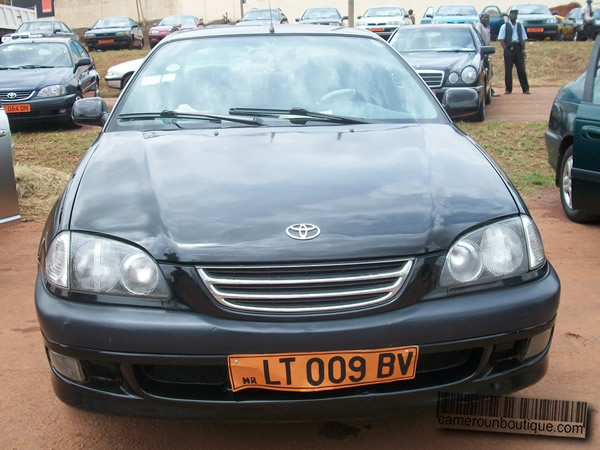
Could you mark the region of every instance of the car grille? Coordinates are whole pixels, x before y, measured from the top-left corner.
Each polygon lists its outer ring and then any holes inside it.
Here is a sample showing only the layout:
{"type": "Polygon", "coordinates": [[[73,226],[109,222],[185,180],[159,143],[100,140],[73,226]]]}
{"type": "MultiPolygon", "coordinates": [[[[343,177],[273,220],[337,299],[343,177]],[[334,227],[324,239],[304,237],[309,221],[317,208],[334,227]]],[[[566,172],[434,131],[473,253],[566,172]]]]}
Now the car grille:
{"type": "Polygon", "coordinates": [[[370,22],[372,23],[367,23],[367,26],[386,26],[387,24],[387,22],[380,22],[374,23],[376,22],[370,22]]]}
{"type": "Polygon", "coordinates": [[[136,382],[143,391],[151,395],[167,398],[228,400],[237,399],[260,399],[264,400],[342,397],[348,395],[355,395],[366,390],[370,392],[400,392],[426,388],[437,385],[451,383],[471,376],[480,364],[483,349],[476,348],[444,352],[420,354],[417,366],[417,374],[415,379],[372,385],[368,387],[351,387],[334,391],[307,393],[281,392],[258,389],[245,390],[241,392],[232,393],[226,363],[219,365],[136,365],[132,367],[136,382]]]}
{"type": "Polygon", "coordinates": [[[430,88],[438,88],[443,85],[444,77],[444,71],[432,70],[417,70],[417,72],[425,82],[430,88]]]}
{"type": "Polygon", "coordinates": [[[11,102],[22,101],[27,100],[32,97],[35,91],[28,90],[26,91],[0,91],[0,102],[11,102]],[[12,98],[8,98],[8,94],[15,93],[16,97],[12,98]]]}
{"type": "Polygon", "coordinates": [[[221,266],[197,267],[198,273],[217,302],[231,309],[251,312],[284,313],[328,312],[349,310],[381,304],[394,298],[401,288],[413,264],[411,259],[343,263],[319,264],[301,264],[258,266],[221,266]]]}

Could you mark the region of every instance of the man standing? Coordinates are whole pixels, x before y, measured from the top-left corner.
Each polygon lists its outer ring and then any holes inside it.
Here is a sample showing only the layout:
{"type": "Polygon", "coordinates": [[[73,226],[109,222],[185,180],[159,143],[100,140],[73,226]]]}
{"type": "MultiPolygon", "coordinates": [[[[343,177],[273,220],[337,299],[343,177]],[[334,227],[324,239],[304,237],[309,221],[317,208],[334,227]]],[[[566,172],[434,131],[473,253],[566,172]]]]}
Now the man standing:
{"type": "MultiPolygon", "coordinates": [[[[484,45],[489,47],[491,40],[491,29],[489,23],[490,15],[486,13],[482,13],[480,17],[480,21],[475,26],[475,27],[481,36],[484,45]]],[[[484,66],[488,70],[488,74],[491,84],[491,80],[493,73],[491,61],[490,56],[485,55],[484,58],[484,66]]],[[[493,88],[491,88],[491,95],[495,97],[498,96],[495,92],[493,88]]]]}
{"type": "Polygon", "coordinates": [[[412,9],[409,9],[408,12],[409,17],[413,25],[415,24],[415,17],[412,9]]]}
{"type": "Polygon", "coordinates": [[[498,38],[504,50],[505,80],[505,94],[512,94],[512,73],[513,65],[516,66],[517,73],[522,90],[524,94],[530,94],[525,65],[526,54],[525,43],[528,38],[524,26],[519,22],[517,22],[518,10],[513,9],[509,13],[509,20],[500,27],[498,38]]]}
{"type": "Polygon", "coordinates": [[[583,7],[582,16],[583,14],[584,34],[587,40],[593,40],[593,24],[594,22],[592,6],[592,0],[587,0],[587,4],[583,7]]]}

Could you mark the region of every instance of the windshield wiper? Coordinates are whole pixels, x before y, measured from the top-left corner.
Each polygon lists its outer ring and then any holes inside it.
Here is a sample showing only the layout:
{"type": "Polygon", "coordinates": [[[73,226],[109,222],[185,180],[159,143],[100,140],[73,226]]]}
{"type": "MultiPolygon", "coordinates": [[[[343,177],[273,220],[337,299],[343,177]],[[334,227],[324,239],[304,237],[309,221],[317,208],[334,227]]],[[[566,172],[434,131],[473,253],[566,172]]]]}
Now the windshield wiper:
{"type": "Polygon", "coordinates": [[[284,116],[279,118],[289,119],[292,123],[298,122],[303,123],[310,119],[316,119],[329,122],[334,122],[340,124],[365,124],[370,122],[360,119],[309,111],[302,108],[295,107],[288,110],[284,109],[254,108],[231,108],[228,112],[232,115],[270,116],[284,116]]]}
{"type": "Polygon", "coordinates": [[[23,65],[18,67],[20,68],[18,69],[30,69],[47,68],[52,68],[55,66],[41,65],[23,65]]]}
{"type": "MultiPolygon", "coordinates": [[[[264,125],[264,122],[258,118],[246,119],[225,115],[207,114],[203,113],[179,112],[171,110],[165,110],[159,113],[136,113],[120,114],[117,118],[127,120],[149,120],[159,118],[172,119],[207,120],[216,123],[221,123],[222,121],[226,121],[244,124],[254,126],[260,126],[264,125]]],[[[173,123],[177,124],[175,121],[173,123]]]]}

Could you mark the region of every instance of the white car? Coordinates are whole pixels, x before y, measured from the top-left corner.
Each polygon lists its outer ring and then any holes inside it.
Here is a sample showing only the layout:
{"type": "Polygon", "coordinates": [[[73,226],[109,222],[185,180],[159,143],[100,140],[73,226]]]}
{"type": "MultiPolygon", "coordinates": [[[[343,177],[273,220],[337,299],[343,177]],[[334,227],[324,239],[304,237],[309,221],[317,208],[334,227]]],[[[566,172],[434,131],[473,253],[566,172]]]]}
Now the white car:
{"type": "Polygon", "coordinates": [[[356,28],[366,29],[375,33],[387,40],[396,29],[400,26],[412,23],[407,13],[402,7],[396,6],[385,6],[383,7],[375,7],[367,9],[365,13],[357,18],[356,28]]]}
{"type": "Polygon", "coordinates": [[[143,62],[144,58],[140,58],[115,65],[109,68],[106,74],[105,79],[108,87],[116,89],[123,89],[131,77],[143,62]]]}

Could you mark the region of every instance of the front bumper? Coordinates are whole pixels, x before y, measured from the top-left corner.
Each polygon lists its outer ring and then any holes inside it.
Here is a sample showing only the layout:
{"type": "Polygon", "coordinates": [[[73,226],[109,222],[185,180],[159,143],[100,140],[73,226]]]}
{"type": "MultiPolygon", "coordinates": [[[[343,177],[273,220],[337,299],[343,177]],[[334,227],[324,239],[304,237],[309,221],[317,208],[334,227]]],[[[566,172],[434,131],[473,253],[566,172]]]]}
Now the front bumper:
{"type": "Polygon", "coordinates": [[[528,38],[544,39],[549,36],[550,38],[558,36],[558,24],[524,24],[527,34],[528,38]]]}
{"type": "Polygon", "coordinates": [[[85,40],[86,46],[89,48],[99,49],[104,48],[114,48],[129,47],[132,43],[133,37],[128,35],[126,36],[111,36],[107,37],[87,38],[85,40]]]}
{"type": "MultiPolygon", "coordinates": [[[[65,96],[46,98],[35,98],[30,100],[15,102],[15,104],[30,104],[30,112],[14,113],[7,114],[11,123],[30,123],[50,120],[55,121],[69,120],[71,116],[71,111],[76,98],[76,94],[70,94],[65,96]]],[[[10,102],[4,102],[5,105],[10,105],[10,102]]]]}
{"type": "Polygon", "coordinates": [[[111,77],[107,76],[105,77],[105,81],[108,87],[110,88],[117,89],[121,89],[121,81],[122,83],[123,74],[118,74],[120,75],[111,77]]]}
{"type": "Polygon", "coordinates": [[[547,354],[559,301],[560,282],[549,264],[544,276],[528,283],[487,292],[477,292],[446,299],[421,302],[398,310],[347,319],[304,322],[277,322],[225,319],[183,311],[76,303],[52,297],[38,275],[35,294],[38,317],[47,349],[79,361],[86,379],[81,382],[72,381],[53,369],[53,386],[58,397],[69,405],[108,413],[174,417],[193,417],[222,420],[326,420],[386,416],[410,406],[434,402],[439,391],[474,393],[498,393],[518,390],[534,383],[544,376],[547,366],[547,354]],[[227,354],[311,352],[385,348],[416,344],[420,348],[416,379],[314,393],[296,393],[249,389],[232,393],[227,373],[227,354]],[[532,337],[542,336],[545,343],[538,351],[525,357],[532,337]]]}

